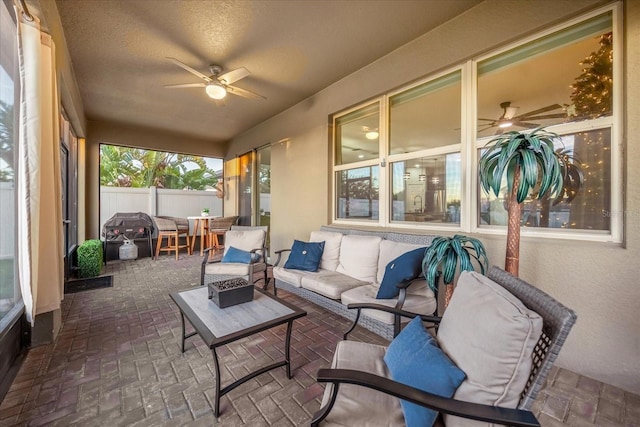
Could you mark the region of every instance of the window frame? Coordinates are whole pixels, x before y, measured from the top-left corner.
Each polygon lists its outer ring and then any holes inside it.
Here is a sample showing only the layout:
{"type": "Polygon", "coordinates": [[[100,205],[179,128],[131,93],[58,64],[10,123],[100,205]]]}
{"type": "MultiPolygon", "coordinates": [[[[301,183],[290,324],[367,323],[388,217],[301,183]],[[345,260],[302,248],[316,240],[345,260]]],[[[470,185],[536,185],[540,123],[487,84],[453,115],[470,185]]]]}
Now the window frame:
{"type": "Polygon", "coordinates": [[[478,225],[481,192],[478,174],[479,149],[487,145],[492,136],[477,138],[478,117],[478,63],[588,20],[602,14],[611,13],[614,58],[613,65],[613,103],[611,116],[546,126],[549,131],[562,135],[588,130],[609,128],[611,132],[611,171],[610,204],[612,213],[609,231],[597,231],[545,228],[521,227],[521,236],[574,240],[621,243],[623,239],[624,214],[616,215],[623,212],[622,188],[623,180],[623,62],[622,6],[619,2],[604,6],[483,54],[424,78],[358,104],[348,109],[337,112],[331,116],[332,131],[330,135],[331,151],[330,167],[331,203],[331,220],[333,224],[342,225],[373,226],[388,228],[470,233],[490,235],[506,235],[507,226],[478,225]],[[406,153],[390,155],[389,143],[390,99],[396,95],[459,70],[461,74],[461,126],[460,143],[406,153]],[[400,222],[392,220],[391,196],[392,163],[415,158],[453,153],[459,151],[461,158],[461,215],[459,224],[445,223],[400,222]],[[336,138],[337,118],[379,102],[379,158],[339,165],[335,164],[337,144],[336,138]],[[379,165],[379,219],[366,221],[337,218],[337,172],[350,169],[379,165]]]}

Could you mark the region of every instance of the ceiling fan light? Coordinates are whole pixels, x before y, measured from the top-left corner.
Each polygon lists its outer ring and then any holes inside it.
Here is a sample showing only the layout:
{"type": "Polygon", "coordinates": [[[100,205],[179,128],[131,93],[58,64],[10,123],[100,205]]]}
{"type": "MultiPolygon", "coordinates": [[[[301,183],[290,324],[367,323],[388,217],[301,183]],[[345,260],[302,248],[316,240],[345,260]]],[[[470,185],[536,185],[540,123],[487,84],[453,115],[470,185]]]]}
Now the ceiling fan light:
{"type": "Polygon", "coordinates": [[[208,96],[214,99],[223,99],[226,95],[227,91],[223,86],[213,83],[209,83],[205,88],[206,92],[208,96]]]}
{"type": "Polygon", "coordinates": [[[498,126],[501,128],[507,128],[513,125],[513,122],[508,120],[501,122],[498,126]]]}
{"type": "Polygon", "coordinates": [[[379,137],[379,133],[376,131],[370,131],[365,134],[365,137],[370,140],[374,140],[378,138],[379,137]]]}

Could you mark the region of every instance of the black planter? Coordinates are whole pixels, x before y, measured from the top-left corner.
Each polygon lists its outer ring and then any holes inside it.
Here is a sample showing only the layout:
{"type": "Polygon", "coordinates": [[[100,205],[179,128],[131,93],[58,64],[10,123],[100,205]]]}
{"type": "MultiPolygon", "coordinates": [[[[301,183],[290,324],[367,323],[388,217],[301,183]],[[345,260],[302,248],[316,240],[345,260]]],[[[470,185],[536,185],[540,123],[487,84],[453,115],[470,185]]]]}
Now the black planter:
{"type": "Polygon", "coordinates": [[[235,278],[233,279],[210,283],[208,285],[208,297],[213,300],[218,307],[224,308],[243,303],[248,302],[253,300],[254,290],[254,285],[241,278],[235,278]]]}

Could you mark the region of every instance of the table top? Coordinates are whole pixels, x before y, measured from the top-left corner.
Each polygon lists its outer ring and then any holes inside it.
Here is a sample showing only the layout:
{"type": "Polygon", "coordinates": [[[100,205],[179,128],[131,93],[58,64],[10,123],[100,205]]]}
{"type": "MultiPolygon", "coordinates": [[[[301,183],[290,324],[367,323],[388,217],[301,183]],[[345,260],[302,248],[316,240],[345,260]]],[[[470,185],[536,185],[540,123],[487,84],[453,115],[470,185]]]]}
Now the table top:
{"type": "Polygon", "coordinates": [[[208,298],[208,289],[205,285],[194,289],[169,294],[208,346],[212,348],[228,343],[306,315],[306,311],[254,287],[254,300],[222,309],[208,298]]]}
{"type": "Polygon", "coordinates": [[[187,219],[191,220],[195,220],[204,219],[208,220],[220,218],[220,216],[207,216],[198,215],[194,216],[187,216],[187,219]]]}

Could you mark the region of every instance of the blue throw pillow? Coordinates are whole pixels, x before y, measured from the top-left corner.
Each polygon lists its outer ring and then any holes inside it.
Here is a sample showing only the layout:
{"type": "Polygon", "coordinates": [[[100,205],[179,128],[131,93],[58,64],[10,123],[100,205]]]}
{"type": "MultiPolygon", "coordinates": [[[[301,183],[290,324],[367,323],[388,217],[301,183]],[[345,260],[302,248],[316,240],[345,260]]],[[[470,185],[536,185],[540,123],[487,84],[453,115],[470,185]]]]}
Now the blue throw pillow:
{"type": "Polygon", "coordinates": [[[296,240],[295,239],[288,259],[284,266],[287,269],[294,269],[314,272],[317,271],[321,260],[324,248],[325,242],[304,242],[296,240]]]}
{"type": "Polygon", "coordinates": [[[376,299],[387,299],[396,298],[400,292],[397,286],[400,282],[417,278],[422,273],[422,262],[426,248],[419,248],[403,254],[387,264],[382,282],[377,293],[376,299]]]}
{"type": "MultiPolygon", "coordinates": [[[[435,340],[425,329],[420,318],[416,316],[391,343],[385,353],[384,360],[391,374],[393,380],[433,394],[449,398],[453,396],[457,389],[466,377],[465,373],[456,366],[438,346],[435,340]]],[[[401,399],[405,422],[407,427],[415,427],[432,426],[438,414],[436,411],[401,399]]]]}
{"type": "Polygon", "coordinates": [[[224,255],[221,261],[223,263],[237,263],[250,264],[252,261],[252,255],[250,252],[246,251],[230,246],[224,255]]]}

